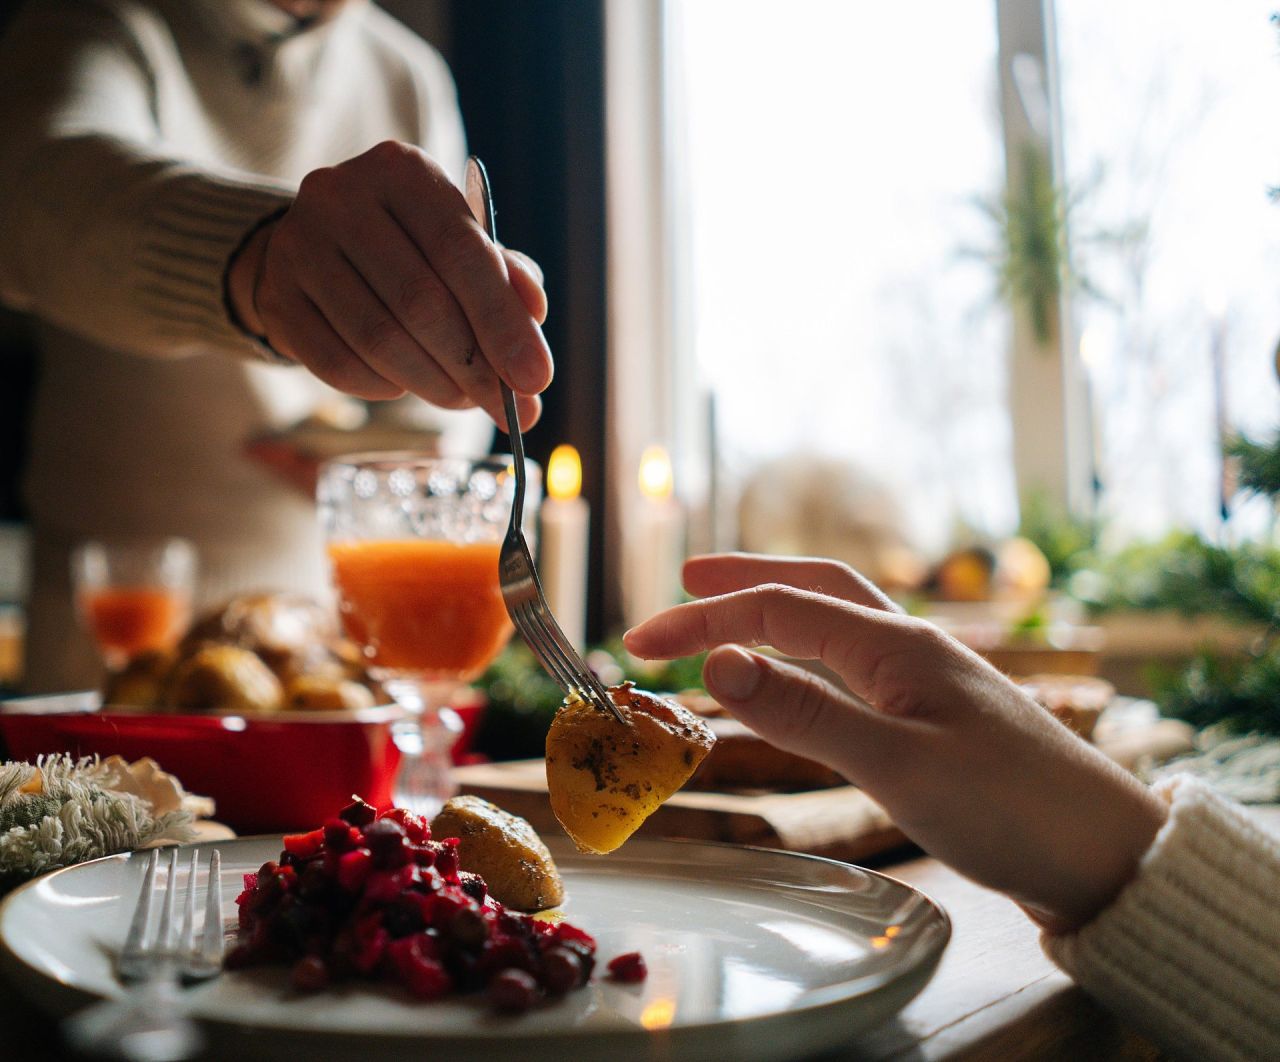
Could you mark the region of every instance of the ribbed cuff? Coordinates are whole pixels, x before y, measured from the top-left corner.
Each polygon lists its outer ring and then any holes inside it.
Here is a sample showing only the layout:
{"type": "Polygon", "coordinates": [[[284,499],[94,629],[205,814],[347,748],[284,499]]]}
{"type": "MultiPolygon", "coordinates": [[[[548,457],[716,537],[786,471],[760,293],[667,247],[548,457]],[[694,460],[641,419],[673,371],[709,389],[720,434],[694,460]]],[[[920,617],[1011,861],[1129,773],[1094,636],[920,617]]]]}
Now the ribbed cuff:
{"type": "Polygon", "coordinates": [[[1045,953],[1094,996],[1176,1055],[1199,1059],[1280,1060],[1280,843],[1280,839],[1263,831],[1241,810],[1198,780],[1182,774],[1159,783],[1153,790],[1170,803],[1169,816],[1141,863],[1137,876],[1097,918],[1075,933],[1042,938],[1045,953]]]}
{"type": "Polygon", "coordinates": [[[201,174],[177,174],[168,179],[151,206],[136,262],[138,292],[144,306],[179,343],[228,350],[272,362],[290,363],[232,322],[226,305],[225,274],[230,257],[240,248],[250,231],[271,215],[281,213],[292,201],[293,195],[287,189],[248,184],[201,174]]]}

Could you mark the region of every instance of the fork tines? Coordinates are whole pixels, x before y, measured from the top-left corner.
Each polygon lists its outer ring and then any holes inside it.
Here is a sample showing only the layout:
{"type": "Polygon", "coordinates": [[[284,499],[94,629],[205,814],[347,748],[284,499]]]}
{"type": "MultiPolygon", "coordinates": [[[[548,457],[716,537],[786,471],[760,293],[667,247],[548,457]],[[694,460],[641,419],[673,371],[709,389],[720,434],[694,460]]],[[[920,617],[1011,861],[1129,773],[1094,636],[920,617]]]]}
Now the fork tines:
{"type": "Polygon", "coordinates": [[[613,716],[618,722],[625,723],[625,719],[602,685],[582,659],[559,627],[552,614],[536,599],[518,605],[512,618],[528,644],[545,668],[568,695],[576,695],[613,716]]]}
{"type": "Polygon", "coordinates": [[[220,854],[216,849],[209,860],[200,944],[196,945],[196,899],[199,871],[199,849],[192,849],[189,860],[182,926],[175,941],[175,905],[179,888],[177,879],[178,853],[176,848],[170,848],[158,927],[152,933],[150,925],[159,856],[158,850],[151,851],[126,940],[117,963],[117,972],[123,981],[141,980],[154,975],[161,964],[170,964],[183,978],[199,981],[213,976],[221,971],[223,944],[221,909],[220,854]]]}

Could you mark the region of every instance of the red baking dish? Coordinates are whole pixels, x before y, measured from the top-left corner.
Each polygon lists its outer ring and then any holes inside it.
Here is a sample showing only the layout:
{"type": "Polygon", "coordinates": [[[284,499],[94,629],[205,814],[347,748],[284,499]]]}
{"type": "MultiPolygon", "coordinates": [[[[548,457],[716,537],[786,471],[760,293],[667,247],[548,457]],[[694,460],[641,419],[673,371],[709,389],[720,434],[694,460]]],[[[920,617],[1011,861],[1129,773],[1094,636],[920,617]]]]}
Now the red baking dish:
{"type": "Polygon", "coordinates": [[[99,710],[95,693],[13,699],[0,708],[0,735],[13,758],[31,761],[45,753],[68,752],[74,755],[119,755],[131,761],[148,755],[180,780],[188,791],[214,798],[217,819],[243,834],[316,828],[356,794],[381,808],[392,803],[392,784],[401,756],[391,737],[391,724],[400,715],[395,708],[377,708],[356,712],[223,715],[182,715],[148,714],[117,709],[99,710]]]}

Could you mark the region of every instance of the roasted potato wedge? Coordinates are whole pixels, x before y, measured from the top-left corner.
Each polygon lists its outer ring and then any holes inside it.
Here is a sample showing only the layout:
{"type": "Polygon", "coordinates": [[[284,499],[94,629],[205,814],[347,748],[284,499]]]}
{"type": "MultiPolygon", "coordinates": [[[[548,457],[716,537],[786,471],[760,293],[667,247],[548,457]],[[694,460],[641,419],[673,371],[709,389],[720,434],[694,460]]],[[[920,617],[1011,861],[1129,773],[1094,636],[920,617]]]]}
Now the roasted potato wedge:
{"type": "Polygon", "coordinates": [[[432,836],[436,839],[455,837],[459,839],[459,863],[462,869],[480,875],[488,886],[489,893],[507,907],[522,911],[536,911],[555,906],[562,902],[564,893],[561,878],[549,852],[531,825],[524,819],[509,813],[476,796],[459,796],[449,800],[431,823],[432,836]]]}
{"type": "Polygon", "coordinates": [[[567,701],[559,710],[549,730],[546,745],[546,767],[551,806],[557,818],[581,851],[601,854],[615,850],[673,793],[685,784],[716,741],[705,722],[678,703],[635,688],[633,682],[609,688],[610,695],[629,725],[623,724],[583,700],[567,701]]]}

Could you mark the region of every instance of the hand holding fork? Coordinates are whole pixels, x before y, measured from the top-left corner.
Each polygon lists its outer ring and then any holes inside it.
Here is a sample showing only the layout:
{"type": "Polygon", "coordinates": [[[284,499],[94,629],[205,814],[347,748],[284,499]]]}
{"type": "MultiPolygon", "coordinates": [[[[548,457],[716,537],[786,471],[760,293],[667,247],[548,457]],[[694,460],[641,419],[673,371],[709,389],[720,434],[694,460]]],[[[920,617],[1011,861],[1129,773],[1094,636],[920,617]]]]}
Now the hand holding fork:
{"type": "MultiPolygon", "coordinates": [[[[523,531],[523,510],[527,476],[521,431],[513,391],[499,379],[512,450],[516,487],[508,531],[500,551],[499,576],[504,601],[513,623],[544,669],[568,696],[582,698],[626,726],[626,720],[598,678],[592,673],[556,621],[546,600],[523,531]]],[[[468,204],[490,239],[496,241],[493,203],[486,170],[478,158],[471,156],[467,164],[465,193],[468,204]]]]}

